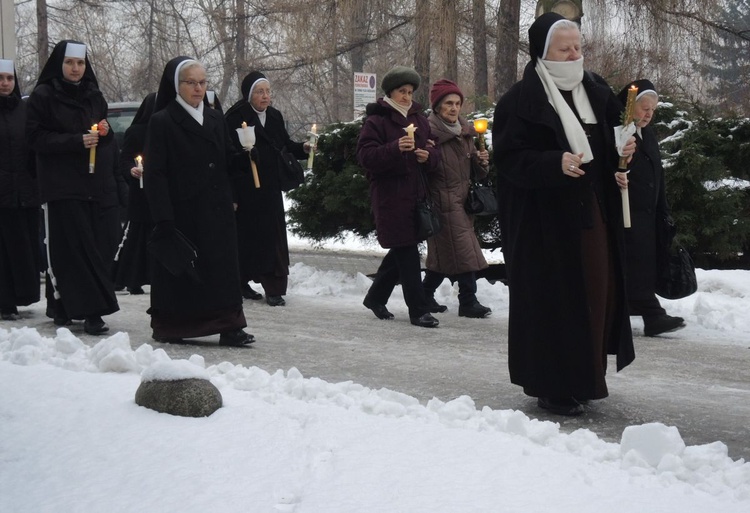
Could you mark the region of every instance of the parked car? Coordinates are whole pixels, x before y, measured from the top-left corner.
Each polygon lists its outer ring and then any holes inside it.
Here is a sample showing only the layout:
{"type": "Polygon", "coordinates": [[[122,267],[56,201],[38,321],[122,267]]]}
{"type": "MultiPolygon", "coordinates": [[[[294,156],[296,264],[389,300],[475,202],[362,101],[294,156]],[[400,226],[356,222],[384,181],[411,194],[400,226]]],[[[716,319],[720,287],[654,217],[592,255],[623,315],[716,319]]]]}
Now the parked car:
{"type": "Polygon", "coordinates": [[[109,104],[109,109],[107,119],[114,132],[118,147],[121,149],[125,132],[130,125],[140,105],[140,102],[116,102],[109,104]]]}

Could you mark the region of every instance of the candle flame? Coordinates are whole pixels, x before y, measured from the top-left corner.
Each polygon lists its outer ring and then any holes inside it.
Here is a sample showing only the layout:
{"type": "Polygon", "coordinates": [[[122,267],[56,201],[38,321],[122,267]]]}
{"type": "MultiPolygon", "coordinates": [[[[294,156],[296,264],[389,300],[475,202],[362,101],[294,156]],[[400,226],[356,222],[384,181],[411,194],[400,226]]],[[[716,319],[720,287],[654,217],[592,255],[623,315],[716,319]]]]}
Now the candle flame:
{"type": "Polygon", "coordinates": [[[94,131],[98,131],[98,124],[94,124],[93,126],[92,124],[91,130],[94,131]]]}
{"type": "Polygon", "coordinates": [[[241,126],[243,129],[247,128],[247,123],[244,121],[243,121],[241,126]]]}
{"type": "Polygon", "coordinates": [[[478,118],[473,121],[474,125],[475,131],[480,134],[484,134],[486,131],[488,127],[488,120],[485,118],[478,118]]]}
{"type": "Polygon", "coordinates": [[[135,158],[139,165],[140,164],[142,163],[143,157],[139,155],[135,157],[135,158]]]}
{"type": "Polygon", "coordinates": [[[313,134],[316,134],[317,133],[317,129],[316,124],[313,124],[311,130],[313,134]]]}

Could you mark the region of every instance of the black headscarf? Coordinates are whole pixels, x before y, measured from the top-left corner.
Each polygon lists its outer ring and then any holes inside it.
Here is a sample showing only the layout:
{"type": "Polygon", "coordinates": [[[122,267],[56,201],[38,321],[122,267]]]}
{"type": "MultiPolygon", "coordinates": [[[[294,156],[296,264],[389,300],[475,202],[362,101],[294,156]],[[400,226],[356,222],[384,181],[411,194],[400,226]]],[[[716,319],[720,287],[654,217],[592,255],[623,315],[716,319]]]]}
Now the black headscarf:
{"type": "Polygon", "coordinates": [[[652,82],[646,79],[639,79],[629,83],[619,92],[617,96],[624,107],[627,103],[627,99],[628,91],[631,86],[635,85],[638,89],[638,97],[644,92],[650,90],[659,96],[654,85],[652,82]]]}
{"type": "Polygon", "coordinates": [[[251,91],[253,86],[258,80],[263,79],[268,80],[266,76],[261,72],[256,70],[250,72],[243,80],[241,85],[242,99],[247,102],[249,101],[251,91]]]}
{"type": "Polygon", "coordinates": [[[143,100],[134,117],[130,125],[140,125],[138,124],[146,125],[150,119],[155,107],[157,95],[156,93],[149,93],[143,100]]]}
{"type": "Polygon", "coordinates": [[[249,100],[252,87],[258,80],[263,79],[268,80],[262,72],[258,71],[252,71],[244,78],[241,84],[241,98],[230,107],[226,114],[228,116],[233,115],[238,110],[249,104],[249,100]]]}
{"type": "Polygon", "coordinates": [[[191,57],[183,56],[179,56],[170,60],[165,67],[161,78],[155,105],[154,112],[158,111],[166,107],[171,101],[175,99],[178,93],[175,87],[175,73],[180,63],[187,60],[195,60],[191,57]]]}
{"type": "Polygon", "coordinates": [[[554,12],[548,12],[538,17],[532,24],[528,30],[529,40],[529,50],[532,63],[536,62],[537,58],[543,58],[544,51],[549,31],[554,24],[558,21],[568,19],[563,16],[554,12]]]}
{"type": "MultiPolygon", "coordinates": [[[[63,80],[63,64],[68,43],[85,44],[75,40],[64,40],[57,43],[42,70],[37,82],[37,86],[44,83],[48,83],[55,79],[63,80]]],[[[86,67],[81,81],[88,81],[92,83],[97,90],[98,88],[98,82],[88,57],[88,48],[84,59],[86,67]]]]}

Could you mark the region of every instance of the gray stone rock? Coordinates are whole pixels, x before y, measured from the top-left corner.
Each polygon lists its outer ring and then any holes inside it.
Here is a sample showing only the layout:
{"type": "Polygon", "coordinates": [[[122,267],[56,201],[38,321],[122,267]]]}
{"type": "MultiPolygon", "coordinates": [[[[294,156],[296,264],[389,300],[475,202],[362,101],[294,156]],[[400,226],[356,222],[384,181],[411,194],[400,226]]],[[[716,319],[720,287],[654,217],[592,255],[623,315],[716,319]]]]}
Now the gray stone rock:
{"type": "Polygon", "coordinates": [[[205,417],[210,415],[222,406],[222,397],[220,392],[209,380],[191,378],[178,380],[164,381],[154,381],[142,382],[136,392],[135,399],[136,404],[159,412],[188,417],[205,417]]]}

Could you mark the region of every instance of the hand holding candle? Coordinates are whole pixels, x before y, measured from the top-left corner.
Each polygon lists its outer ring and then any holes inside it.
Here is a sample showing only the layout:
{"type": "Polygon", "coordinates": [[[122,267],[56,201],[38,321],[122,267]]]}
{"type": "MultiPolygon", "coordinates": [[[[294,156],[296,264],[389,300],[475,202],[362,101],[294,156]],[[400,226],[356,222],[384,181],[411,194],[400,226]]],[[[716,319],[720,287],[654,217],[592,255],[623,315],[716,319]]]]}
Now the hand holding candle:
{"type": "Polygon", "coordinates": [[[142,156],[139,155],[135,157],[136,165],[136,167],[140,174],[139,175],[140,188],[142,189],[144,188],[143,177],[143,160],[142,156]]]}
{"type": "Polygon", "coordinates": [[[479,147],[480,151],[485,151],[486,147],[484,135],[486,133],[488,126],[488,120],[485,118],[478,118],[473,121],[474,126],[475,130],[479,135],[478,139],[479,147]]]}
{"type": "MultiPolygon", "coordinates": [[[[90,174],[94,173],[95,169],[96,149],[96,142],[90,147],[89,166],[89,172],[90,174]]],[[[92,135],[94,134],[99,135],[98,129],[98,125],[94,123],[88,133],[92,135]]],[[[98,144],[98,137],[97,142],[98,144]]]]}
{"type": "Polygon", "coordinates": [[[316,124],[313,124],[311,130],[308,134],[309,155],[308,158],[307,169],[312,169],[315,151],[317,145],[317,141],[319,136],[317,132],[316,124]]]}
{"type": "Polygon", "coordinates": [[[249,127],[245,121],[243,121],[240,128],[236,129],[239,137],[240,143],[248,152],[250,160],[252,174],[255,188],[260,188],[260,182],[256,164],[252,157],[251,151],[253,148],[256,140],[254,127],[249,127]]]}

